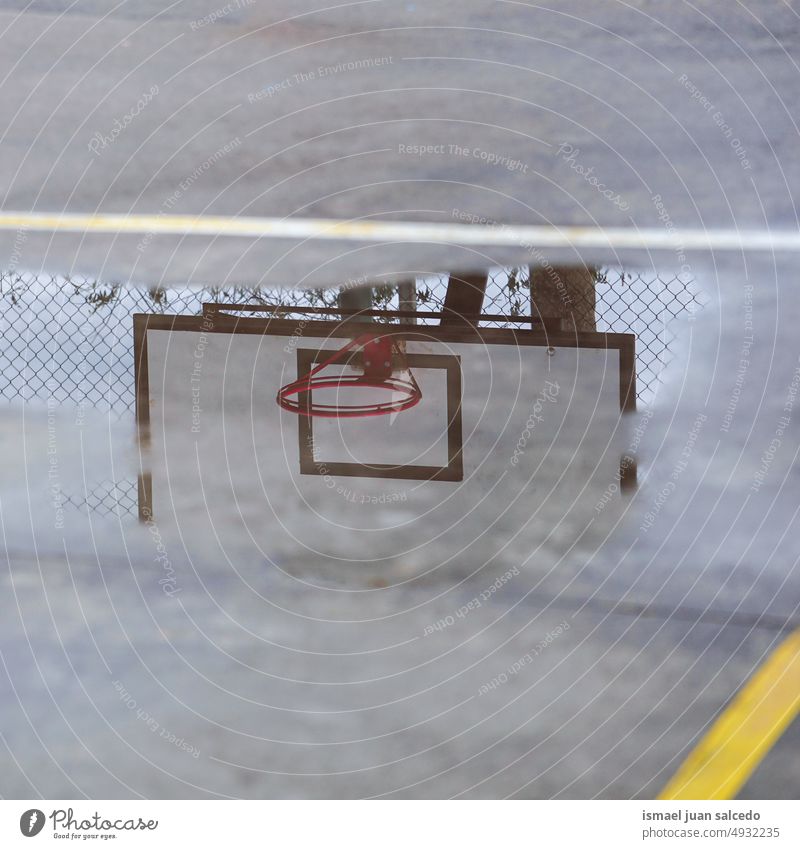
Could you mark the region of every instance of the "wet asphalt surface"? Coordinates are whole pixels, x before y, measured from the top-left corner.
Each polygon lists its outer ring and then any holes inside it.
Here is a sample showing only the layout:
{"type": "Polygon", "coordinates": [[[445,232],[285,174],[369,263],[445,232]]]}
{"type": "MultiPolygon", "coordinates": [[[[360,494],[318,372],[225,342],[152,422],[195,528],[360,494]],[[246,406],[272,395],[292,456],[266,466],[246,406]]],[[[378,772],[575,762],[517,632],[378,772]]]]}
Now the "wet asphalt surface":
{"type": "MultiPolygon", "coordinates": [[[[58,529],[47,496],[48,411],[7,407],[0,423],[5,471],[0,490],[7,571],[1,577],[7,610],[0,625],[4,797],[51,797],[654,797],[699,736],[784,634],[798,627],[798,408],[791,406],[800,355],[795,256],[750,253],[552,254],[548,259],[602,262],[671,273],[685,266],[709,301],[701,314],[675,322],[674,354],[638,447],[640,488],[631,499],[592,516],[600,490],[586,493],[587,534],[546,521],[495,527],[495,548],[517,541],[495,562],[450,549],[339,572],[308,552],[256,546],[232,524],[216,536],[201,510],[158,528],[183,589],[175,598],[163,593],[152,531],[133,523],[75,513],[58,529]],[[425,634],[513,566],[521,571],[478,610],[440,630],[425,634]],[[519,665],[544,640],[547,648],[519,665]]],[[[551,11],[512,3],[358,4],[314,14],[311,4],[253,4],[203,24],[215,4],[183,3],[156,18],[145,3],[103,17],[98,4],[0,3],[0,94],[4,113],[0,175],[4,209],[360,217],[450,222],[456,210],[508,223],[797,229],[796,84],[800,20],[788,4],[581,3],[560,3],[551,11]],[[112,140],[111,131],[154,86],[158,91],[112,140]],[[596,173],[615,203],[573,166],[596,173]]],[[[524,247],[478,251],[451,246],[187,240],[27,235],[0,235],[5,267],[134,282],[238,282],[301,285],[527,261],[524,247]]],[[[131,424],[63,408],[55,415],[60,475],[73,481],[134,471],[138,458],[131,424]]],[[[744,787],[743,797],[797,797],[796,723],[744,787]]],[[[236,505],[254,523],[262,504],[236,505]]],[[[631,440],[642,411],[626,421],[631,440]]],[[[419,529],[396,539],[400,551],[419,529]]]]}

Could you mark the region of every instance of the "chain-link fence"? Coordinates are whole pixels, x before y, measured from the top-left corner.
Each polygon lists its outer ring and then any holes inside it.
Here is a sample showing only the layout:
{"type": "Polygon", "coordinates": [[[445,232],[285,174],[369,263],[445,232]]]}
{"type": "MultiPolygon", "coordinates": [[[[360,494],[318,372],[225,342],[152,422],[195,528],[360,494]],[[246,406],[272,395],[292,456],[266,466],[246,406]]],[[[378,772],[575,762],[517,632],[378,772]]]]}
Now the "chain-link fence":
{"type": "MultiPolygon", "coordinates": [[[[136,313],[200,314],[203,303],[254,303],[303,307],[336,307],[337,290],[279,290],[260,287],[176,288],[163,289],[106,284],[81,278],[37,276],[11,273],[0,274],[0,301],[3,307],[0,358],[0,398],[8,400],[45,401],[104,409],[117,419],[133,418],[134,403],[134,363],[131,316],[136,313]]],[[[691,280],[681,276],[664,277],[609,268],[596,271],[588,310],[598,331],[634,333],[637,338],[637,390],[640,404],[652,404],[658,389],[661,373],[669,360],[672,337],[668,324],[674,317],[702,307],[702,295],[691,280]]],[[[482,313],[519,318],[538,313],[532,302],[529,269],[493,269],[489,275],[482,313]]],[[[98,481],[87,496],[65,496],[73,506],[98,512],[135,512],[135,482],[98,481]]],[[[447,287],[447,275],[420,277],[415,286],[416,310],[437,313],[442,311],[447,287]]],[[[399,287],[390,284],[373,287],[373,305],[376,309],[395,310],[401,308],[399,287]]],[[[486,326],[520,326],[517,322],[485,321],[486,326]]]]}

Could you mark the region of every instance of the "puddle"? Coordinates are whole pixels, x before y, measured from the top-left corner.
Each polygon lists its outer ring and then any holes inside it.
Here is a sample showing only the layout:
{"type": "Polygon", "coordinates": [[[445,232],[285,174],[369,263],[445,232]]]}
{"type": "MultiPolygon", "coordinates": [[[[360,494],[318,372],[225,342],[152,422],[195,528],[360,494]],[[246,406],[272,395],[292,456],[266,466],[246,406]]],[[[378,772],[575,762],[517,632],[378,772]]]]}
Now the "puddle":
{"type": "Polygon", "coordinates": [[[626,502],[620,491],[635,488],[637,455],[657,405],[664,372],[675,352],[675,318],[692,321],[704,300],[695,282],[679,275],[606,268],[592,269],[589,289],[574,281],[566,299],[547,266],[531,282],[528,269],[490,269],[478,320],[441,334],[439,319],[447,304],[447,275],[428,275],[416,279],[412,318],[392,315],[409,307],[409,287],[377,283],[369,304],[378,328],[401,327],[418,335],[403,349],[423,388],[423,400],[416,409],[372,419],[311,419],[278,410],[273,398],[281,384],[298,376],[298,351],[337,350],[348,338],[334,337],[336,290],[134,288],[82,280],[12,275],[3,279],[3,430],[5,446],[13,446],[5,479],[6,530],[11,548],[34,557],[65,552],[92,560],[146,561],[144,584],[158,588],[197,585],[198,575],[270,572],[278,580],[331,587],[405,586],[411,581],[452,584],[515,562],[542,579],[577,553],[587,559],[619,521],[626,502]],[[219,327],[204,324],[203,304],[283,305],[284,313],[217,311],[219,327]],[[136,345],[133,315],[152,315],[136,345]],[[135,362],[138,355],[142,376],[138,426],[135,362]],[[581,338],[559,312],[579,315],[581,338]],[[620,397],[635,370],[635,395],[620,397]],[[546,301],[548,285],[562,303],[546,301]],[[519,344],[531,334],[536,344],[519,344]]]}

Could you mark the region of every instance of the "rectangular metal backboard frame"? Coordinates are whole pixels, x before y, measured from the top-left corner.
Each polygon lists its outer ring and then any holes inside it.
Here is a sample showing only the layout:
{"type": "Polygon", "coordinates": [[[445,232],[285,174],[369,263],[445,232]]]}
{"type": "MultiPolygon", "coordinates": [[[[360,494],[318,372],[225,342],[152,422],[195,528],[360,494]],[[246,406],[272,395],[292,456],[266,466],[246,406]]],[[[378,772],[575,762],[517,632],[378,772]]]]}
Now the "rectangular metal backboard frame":
{"type": "MultiPolygon", "coordinates": [[[[304,337],[341,338],[343,343],[364,331],[364,324],[349,318],[338,320],[294,319],[232,315],[215,308],[205,310],[203,315],[134,314],[135,396],[136,419],[141,449],[146,452],[150,434],[150,401],[147,338],[148,330],[203,333],[252,334],[300,339],[304,337]]],[[[547,348],[587,348],[615,350],[619,351],[619,412],[630,412],[636,409],[635,336],[630,334],[588,332],[574,333],[538,330],[489,328],[462,325],[452,326],[379,323],[373,326],[383,335],[395,335],[410,342],[414,341],[492,345],[536,346],[547,348]]],[[[400,466],[385,464],[335,463],[315,461],[310,447],[313,443],[313,421],[306,416],[298,416],[298,451],[301,474],[317,475],[331,473],[342,476],[399,478],[422,480],[457,481],[462,480],[461,407],[461,378],[459,358],[451,355],[408,354],[410,368],[443,368],[447,376],[447,464],[440,466],[400,466]]],[[[152,515],[152,477],[143,471],[139,479],[139,515],[146,520],[152,515]]],[[[308,371],[320,351],[316,348],[305,348],[297,341],[298,376],[308,371]]]]}
{"type": "MultiPolygon", "coordinates": [[[[318,461],[314,459],[313,450],[314,440],[313,417],[298,415],[298,433],[301,474],[332,475],[343,477],[390,477],[394,479],[451,481],[463,480],[461,405],[461,371],[459,357],[452,355],[406,354],[406,360],[410,369],[439,369],[445,372],[446,380],[447,464],[440,466],[412,464],[395,464],[318,461]]],[[[326,360],[330,357],[330,351],[326,349],[297,348],[297,376],[307,374],[320,360],[323,353],[326,360]]],[[[331,360],[332,365],[346,363],[349,357],[345,355],[331,360]]]]}

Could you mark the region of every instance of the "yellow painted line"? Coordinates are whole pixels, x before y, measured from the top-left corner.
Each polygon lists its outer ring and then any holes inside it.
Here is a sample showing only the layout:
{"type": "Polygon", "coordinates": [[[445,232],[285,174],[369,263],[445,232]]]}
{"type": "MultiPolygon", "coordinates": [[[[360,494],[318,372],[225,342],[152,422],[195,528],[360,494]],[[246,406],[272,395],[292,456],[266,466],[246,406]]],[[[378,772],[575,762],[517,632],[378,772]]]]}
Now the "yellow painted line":
{"type": "Polygon", "coordinates": [[[713,800],[734,798],[768,752],[800,711],[800,631],[796,631],[777,648],[757,670],[691,753],[661,793],[659,799],[713,800]]]}
{"type": "Polygon", "coordinates": [[[319,239],[370,242],[432,243],[462,245],[579,248],[699,250],[741,250],[800,251],[800,231],[734,230],[684,230],[618,228],[505,225],[481,220],[470,223],[453,223],[250,217],[198,215],[45,213],[23,212],[0,212],[0,230],[120,234],[129,233],[180,235],[228,236],[256,238],[319,239]]]}

